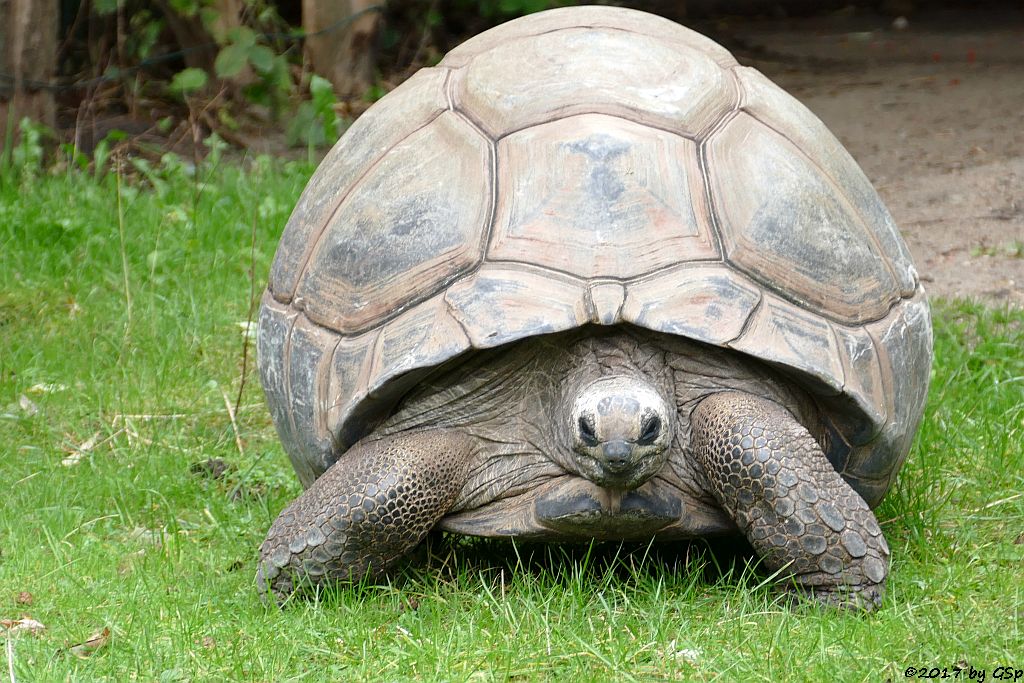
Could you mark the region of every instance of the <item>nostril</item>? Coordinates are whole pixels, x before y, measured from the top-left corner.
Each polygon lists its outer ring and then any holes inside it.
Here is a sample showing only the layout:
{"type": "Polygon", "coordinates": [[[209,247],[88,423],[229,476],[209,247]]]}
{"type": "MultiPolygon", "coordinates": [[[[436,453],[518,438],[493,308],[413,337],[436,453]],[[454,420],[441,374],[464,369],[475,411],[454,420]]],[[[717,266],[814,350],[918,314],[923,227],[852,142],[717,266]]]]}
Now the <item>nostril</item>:
{"type": "Polygon", "coordinates": [[[623,441],[613,441],[606,444],[603,449],[603,455],[608,468],[615,471],[620,471],[629,465],[631,461],[632,449],[629,444],[623,441]]]}

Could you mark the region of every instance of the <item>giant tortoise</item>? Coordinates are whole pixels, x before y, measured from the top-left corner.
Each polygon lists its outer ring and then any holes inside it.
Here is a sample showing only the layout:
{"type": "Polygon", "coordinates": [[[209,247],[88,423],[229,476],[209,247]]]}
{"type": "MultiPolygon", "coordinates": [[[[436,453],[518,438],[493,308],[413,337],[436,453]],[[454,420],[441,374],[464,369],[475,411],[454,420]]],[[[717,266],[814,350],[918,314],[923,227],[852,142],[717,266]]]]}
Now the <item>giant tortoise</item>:
{"type": "Polygon", "coordinates": [[[872,608],[882,599],[890,554],[873,512],[903,463],[922,414],[932,359],[929,307],[909,254],[889,213],[855,161],[812,113],[754,69],[740,66],[724,48],[697,33],[651,14],[611,7],[574,7],[532,14],[476,36],[396,88],[356,121],[315,171],[287,225],[274,260],[259,319],[259,367],[273,421],[305,491],[274,522],[261,548],[257,583],[279,600],[304,587],[377,575],[413,549],[430,530],[544,540],[677,539],[739,532],[786,585],[828,603],[872,608]]]}

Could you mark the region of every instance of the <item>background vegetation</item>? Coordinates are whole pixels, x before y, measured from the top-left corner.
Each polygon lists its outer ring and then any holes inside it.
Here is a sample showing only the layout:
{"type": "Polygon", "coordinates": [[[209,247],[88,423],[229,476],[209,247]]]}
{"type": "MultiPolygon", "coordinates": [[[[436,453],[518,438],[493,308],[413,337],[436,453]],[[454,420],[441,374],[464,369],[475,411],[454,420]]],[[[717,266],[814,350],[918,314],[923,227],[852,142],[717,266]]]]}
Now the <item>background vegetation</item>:
{"type": "Polygon", "coordinates": [[[0,8],[0,142],[15,143],[22,116],[44,126],[44,142],[69,144],[88,156],[103,140],[141,155],[159,156],[157,149],[202,156],[201,140],[214,133],[238,148],[279,151],[286,146],[314,148],[332,144],[345,123],[420,67],[436,63],[447,49],[465,37],[522,14],[571,3],[567,0],[432,0],[428,2],[391,2],[367,0],[333,0],[329,2],[279,3],[268,0],[96,0],[63,1],[7,0],[0,8]],[[29,36],[18,41],[19,31],[29,36]]]}
{"type": "MultiPolygon", "coordinates": [[[[66,143],[88,157],[103,142],[155,160],[167,149],[195,159],[206,153],[201,141],[213,133],[237,148],[280,154],[290,146],[308,150],[329,145],[351,119],[418,69],[436,63],[446,51],[468,37],[518,16],[563,5],[580,4],[578,0],[306,0],[302,3],[261,0],[5,0],[0,5],[0,143],[9,148],[16,141],[22,116],[45,126],[43,140],[50,149],[66,143]]],[[[689,24],[732,48],[739,47],[729,34],[729,22],[753,15],[776,17],[831,12],[877,11],[892,17],[914,13],[914,0],[594,0],[600,4],[631,6],[689,24]]],[[[960,0],[931,1],[927,5],[978,5],[960,0]]]]}

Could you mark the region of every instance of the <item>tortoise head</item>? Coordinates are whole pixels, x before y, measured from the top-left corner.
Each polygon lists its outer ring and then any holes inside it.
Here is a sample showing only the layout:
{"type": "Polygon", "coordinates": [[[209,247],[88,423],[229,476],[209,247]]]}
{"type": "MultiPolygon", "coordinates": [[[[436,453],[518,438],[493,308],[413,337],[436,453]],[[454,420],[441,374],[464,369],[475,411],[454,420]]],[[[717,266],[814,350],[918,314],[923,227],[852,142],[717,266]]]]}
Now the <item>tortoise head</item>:
{"type": "Polygon", "coordinates": [[[641,377],[625,375],[603,376],[580,387],[572,398],[569,431],[573,438],[572,448],[578,473],[603,487],[619,489],[634,489],[649,479],[664,463],[673,437],[675,412],[660,391],[641,377]]]}

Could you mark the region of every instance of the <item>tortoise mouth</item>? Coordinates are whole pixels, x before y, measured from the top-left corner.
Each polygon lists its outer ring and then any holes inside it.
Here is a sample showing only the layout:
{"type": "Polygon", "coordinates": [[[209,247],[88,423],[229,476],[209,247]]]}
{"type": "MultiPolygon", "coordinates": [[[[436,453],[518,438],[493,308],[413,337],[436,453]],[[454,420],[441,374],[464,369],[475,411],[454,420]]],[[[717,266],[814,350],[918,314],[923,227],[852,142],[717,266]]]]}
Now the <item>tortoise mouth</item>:
{"type": "Polygon", "coordinates": [[[651,452],[622,441],[614,441],[600,444],[592,448],[578,448],[574,451],[577,474],[604,489],[620,491],[630,491],[638,488],[651,479],[662,465],[666,457],[663,451],[651,452]]]}

